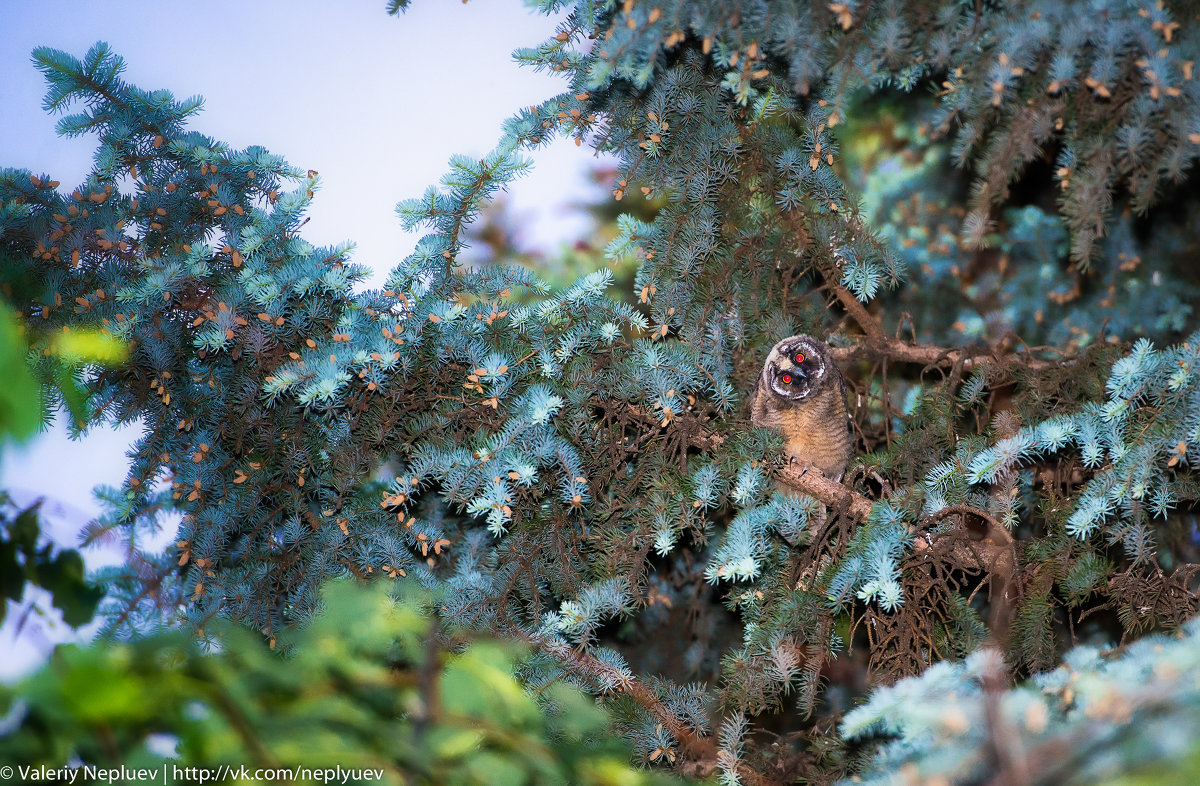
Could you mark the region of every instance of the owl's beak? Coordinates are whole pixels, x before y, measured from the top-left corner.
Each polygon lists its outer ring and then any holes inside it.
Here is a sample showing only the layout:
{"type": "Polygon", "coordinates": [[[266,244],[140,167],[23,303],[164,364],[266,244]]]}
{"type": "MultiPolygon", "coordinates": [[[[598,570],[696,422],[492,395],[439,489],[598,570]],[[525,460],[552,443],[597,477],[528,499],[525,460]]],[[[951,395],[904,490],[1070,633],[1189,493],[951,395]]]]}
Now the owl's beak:
{"type": "Polygon", "coordinates": [[[809,375],[805,372],[803,368],[799,366],[793,366],[792,372],[797,376],[803,379],[807,379],[809,375]]]}

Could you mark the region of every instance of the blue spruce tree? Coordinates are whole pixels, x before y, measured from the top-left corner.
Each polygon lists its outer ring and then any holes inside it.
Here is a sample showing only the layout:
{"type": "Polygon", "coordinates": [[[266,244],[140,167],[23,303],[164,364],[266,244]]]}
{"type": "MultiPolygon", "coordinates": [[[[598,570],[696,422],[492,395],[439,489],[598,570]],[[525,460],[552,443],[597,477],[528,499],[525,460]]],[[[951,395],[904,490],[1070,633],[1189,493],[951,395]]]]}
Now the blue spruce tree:
{"type": "MultiPolygon", "coordinates": [[[[520,675],[533,690],[564,679],[602,698],[641,761],[734,783],[825,782],[871,768],[880,783],[905,765],[927,777],[968,778],[1002,732],[977,722],[993,703],[1035,716],[1030,733],[1078,733],[1061,670],[1037,678],[1058,692],[1053,702],[1004,684],[1060,664],[1065,649],[1176,630],[1198,610],[1197,483],[1191,464],[1200,448],[1200,336],[1194,314],[1197,198],[1186,182],[1200,148],[1195,9],[1113,2],[751,2],[543,0],[539,9],[563,18],[546,42],[515,55],[566,80],[563,94],[512,116],[492,154],[452,159],[441,182],[396,209],[405,226],[429,231],[379,290],[363,289],[348,247],[314,248],[299,232],[319,180],[261,148],[234,150],[188,126],[201,104],[124,83],[120,58],[99,43],[82,58],[39,48],[33,58],[49,82],[46,109],[63,112],[59,133],[97,137],[93,172],[74,188],[22,170],[0,172],[0,252],[24,321],[47,333],[99,326],[129,346],[128,361],[86,374],[88,420],[143,424],[129,476],[89,535],[115,529],[135,544],[164,510],[184,515],[175,547],[105,572],[107,635],[135,636],[166,620],[201,629],[216,616],[248,623],[272,644],[320,613],[322,585],[338,576],[428,587],[443,618],[519,639],[534,648],[520,675]],[[614,201],[652,200],[658,210],[620,216],[604,265],[561,288],[509,260],[463,265],[470,227],[493,197],[557,136],[617,157],[614,201]],[[745,401],[771,346],[796,332],[824,336],[849,379],[857,455],[841,484],[785,463],[779,433],[751,427],[745,401]],[[979,737],[930,738],[923,713],[950,695],[984,702],[957,711],[979,737]],[[880,732],[896,738],[870,764],[860,741],[880,732]],[[851,711],[867,688],[920,674],[851,711]],[[616,290],[613,271],[632,267],[632,291],[616,290]]],[[[1094,650],[1076,650],[1062,668],[1114,681],[1149,672],[1126,657],[1101,667],[1094,650]]],[[[1176,646],[1153,662],[1194,675],[1197,664],[1176,646]]],[[[1157,700],[1195,716],[1195,687],[1157,700]]]]}

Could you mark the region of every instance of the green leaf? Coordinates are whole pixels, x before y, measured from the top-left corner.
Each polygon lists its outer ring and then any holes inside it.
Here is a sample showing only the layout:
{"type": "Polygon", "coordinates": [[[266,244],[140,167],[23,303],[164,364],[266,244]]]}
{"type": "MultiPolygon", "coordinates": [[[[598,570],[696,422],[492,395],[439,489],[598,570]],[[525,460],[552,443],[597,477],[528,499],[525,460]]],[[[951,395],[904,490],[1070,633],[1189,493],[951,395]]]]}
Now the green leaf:
{"type": "Polygon", "coordinates": [[[29,347],[17,316],[8,306],[0,304],[0,380],[4,380],[0,387],[0,443],[8,436],[19,442],[25,440],[40,427],[42,406],[40,389],[27,364],[26,359],[29,347]]]}
{"type": "Polygon", "coordinates": [[[40,585],[52,593],[54,606],[62,612],[64,621],[73,627],[79,627],[90,622],[100,601],[104,596],[103,590],[89,584],[86,579],[84,562],[78,551],[72,550],[60,551],[51,563],[38,568],[38,577],[40,585]]]}

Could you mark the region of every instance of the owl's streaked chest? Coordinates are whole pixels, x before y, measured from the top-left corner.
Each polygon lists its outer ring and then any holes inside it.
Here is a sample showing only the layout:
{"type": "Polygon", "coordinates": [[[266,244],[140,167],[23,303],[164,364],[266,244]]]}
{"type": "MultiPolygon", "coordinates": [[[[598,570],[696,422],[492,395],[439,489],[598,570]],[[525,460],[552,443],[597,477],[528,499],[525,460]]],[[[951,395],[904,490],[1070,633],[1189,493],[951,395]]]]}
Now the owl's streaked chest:
{"type": "Polygon", "coordinates": [[[839,480],[853,452],[843,386],[831,378],[825,388],[809,398],[796,402],[777,399],[761,385],[756,389],[750,418],[757,425],[777,428],[785,437],[785,452],[795,460],[819,469],[825,476],[839,480]]]}

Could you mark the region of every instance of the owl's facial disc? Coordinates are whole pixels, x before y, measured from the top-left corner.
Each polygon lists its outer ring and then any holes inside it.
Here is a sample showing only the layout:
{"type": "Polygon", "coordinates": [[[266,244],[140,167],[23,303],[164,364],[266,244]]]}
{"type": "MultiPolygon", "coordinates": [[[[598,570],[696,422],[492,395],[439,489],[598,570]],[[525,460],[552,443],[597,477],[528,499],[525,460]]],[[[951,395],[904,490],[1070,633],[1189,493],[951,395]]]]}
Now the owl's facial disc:
{"type": "Polygon", "coordinates": [[[795,400],[805,398],[811,391],[813,381],[803,369],[794,367],[790,369],[776,368],[771,379],[771,386],[775,393],[784,398],[795,400]]]}
{"type": "Polygon", "coordinates": [[[770,387],[780,397],[792,400],[800,400],[811,394],[816,387],[824,373],[824,363],[820,352],[808,341],[802,340],[789,343],[783,343],[775,348],[768,366],[770,387]]]}

